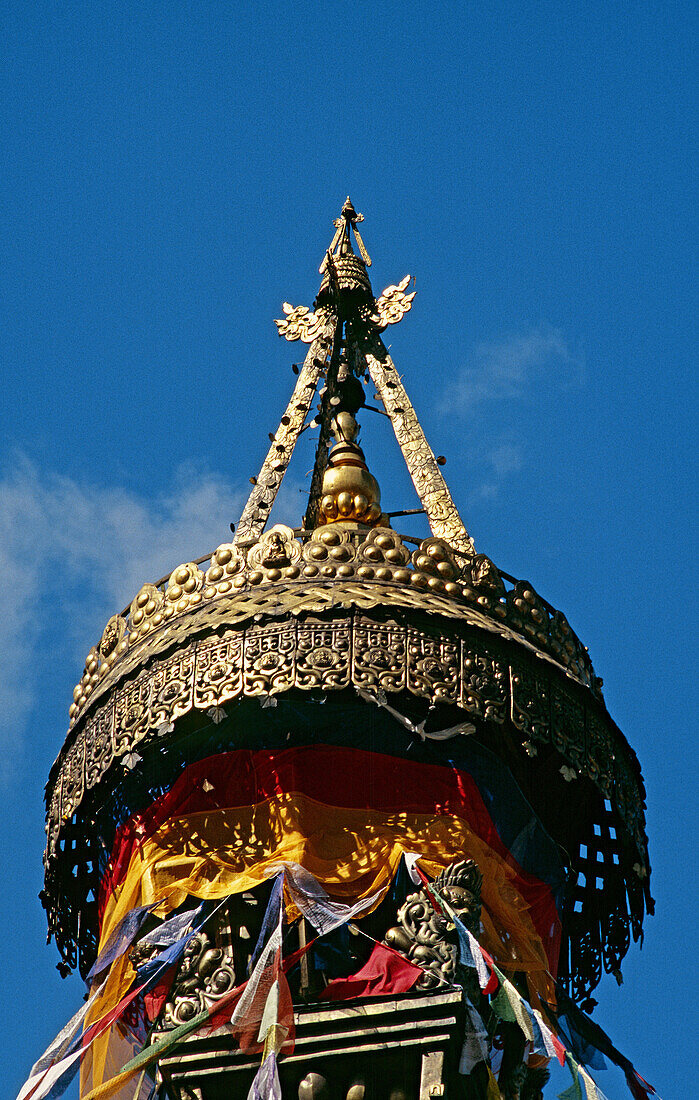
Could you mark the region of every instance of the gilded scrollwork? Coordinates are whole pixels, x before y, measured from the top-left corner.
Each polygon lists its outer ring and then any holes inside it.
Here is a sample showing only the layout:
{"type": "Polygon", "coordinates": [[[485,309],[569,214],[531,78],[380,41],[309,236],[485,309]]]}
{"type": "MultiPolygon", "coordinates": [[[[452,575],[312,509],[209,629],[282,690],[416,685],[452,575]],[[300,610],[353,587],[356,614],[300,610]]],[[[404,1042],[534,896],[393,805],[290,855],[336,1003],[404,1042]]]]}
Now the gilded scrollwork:
{"type": "MultiPolygon", "coordinates": [[[[179,645],[175,655],[139,667],[110,692],[105,706],[95,705],[72,743],[81,745],[84,778],[76,773],[76,758],[70,753],[64,760],[66,805],[77,806],[84,786],[91,789],[107,771],[114,757],[130,756],[149,731],[165,727],[192,708],[207,710],[239,696],[275,694],[290,687],[332,689],[350,686],[396,692],[404,690],[433,702],[455,703],[474,716],[500,724],[509,716],[530,756],[535,754],[537,742],[551,742],[575,774],[587,774],[607,798],[611,795],[614,755],[627,753],[598,710],[571,695],[567,680],[559,681],[554,665],[507,658],[486,638],[476,644],[459,638],[458,619],[451,626],[456,633],[420,629],[392,620],[382,621],[372,616],[371,607],[389,606],[400,567],[374,561],[370,569],[390,568],[392,581],[372,603],[363,598],[375,582],[355,581],[346,608],[357,607],[355,612],[344,610],[328,595],[325,572],[354,568],[356,550],[346,531],[327,527],[314,544],[322,558],[309,554],[318,585],[305,581],[306,602],[295,601],[296,616],[279,621],[280,602],[251,599],[238,626],[224,626],[226,618],[204,617],[188,644],[186,635],[168,640],[179,645]],[[267,622],[253,622],[264,613],[274,616],[267,622]]],[[[617,783],[622,793],[622,816],[631,821],[635,836],[642,836],[642,810],[637,787],[617,783]],[[634,789],[636,809],[630,808],[634,789]]],[[[398,602],[403,609],[429,607],[436,596],[411,584],[398,602]]],[[[381,529],[375,529],[370,547],[384,558],[395,549],[406,550],[392,541],[380,546],[381,529]]],[[[270,585],[270,593],[281,592],[280,586],[270,585]]]]}
{"type": "Polygon", "coordinates": [[[159,1021],[159,1028],[166,1031],[188,1022],[205,1009],[209,1008],[225,994],[236,987],[233,951],[214,945],[206,931],[200,931],[191,938],[185,947],[183,957],[159,1021]]]}
{"type": "Polygon", "coordinates": [[[462,656],[461,693],[461,706],[470,713],[489,721],[493,721],[501,724],[505,721],[509,691],[507,663],[483,647],[473,648],[464,646],[462,656]]]}
{"type": "Polygon", "coordinates": [[[83,796],[84,790],[85,741],[83,737],[76,741],[67,755],[63,772],[63,778],[61,802],[61,815],[63,822],[68,821],[79,806],[83,796]]]}
{"type": "Polygon", "coordinates": [[[370,320],[380,329],[385,329],[388,325],[398,323],[411,308],[416,292],[405,293],[412,277],[408,274],[396,285],[391,285],[385,288],[376,301],[370,320]]]}
{"type": "Polygon", "coordinates": [[[194,704],[196,708],[204,710],[211,706],[219,705],[241,694],[243,687],[243,633],[239,630],[229,630],[220,638],[216,636],[200,643],[196,650],[196,671],[194,683],[194,704]]]}
{"type": "Polygon", "coordinates": [[[48,802],[46,824],[45,828],[47,837],[46,851],[44,857],[44,865],[48,869],[56,852],[60,835],[61,819],[62,773],[59,773],[53,785],[48,802]]]}
{"type": "Polygon", "coordinates": [[[155,665],[153,673],[153,694],[149,716],[149,727],[154,728],[165,722],[172,721],[191,710],[193,699],[194,653],[185,651],[155,665]]]}
{"type": "Polygon", "coordinates": [[[433,635],[408,627],[408,651],[407,686],[413,693],[427,697],[437,702],[452,703],[457,701],[459,689],[459,668],[460,650],[458,638],[451,639],[443,634],[433,635]]]}
{"type": "Polygon", "coordinates": [[[295,624],[286,623],[282,626],[275,624],[267,624],[251,627],[246,631],[244,647],[244,682],[246,695],[269,695],[287,690],[294,685],[296,647],[295,624]]]}
{"type": "Polygon", "coordinates": [[[305,343],[311,343],[322,334],[328,323],[328,310],[320,306],[314,313],[306,306],[293,307],[289,302],[283,302],[282,307],[285,317],[275,320],[279,336],[283,336],[287,341],[295,341],[300,340],[305,343]]]}
{"type": "Polygon", "coordinates": [[[259,475],[253,480],[254,485],[236,528],[234,539],[236,545],[255,542],[263,532],[273,503],[294,449],[311,407],[317,386],[333,344],[338,323],[337,316],[329,311],[325,316],[322,331],[312,342],[298,377],[294,391],[276,433],[271,440],[271,444],[259,475]]]}
{"type": "MultiPolygon", "coordinates": [[[[104,706],[97,707],[75,732],[73,740],[49,787],[46,861],[48,890],[62,861],[71,857],[61,853],[62,824],[75,814],[86,789],[94,789],[118,760],[138,768],[142,744],[173,731],[175,719],[193,708],[226,717],[221,705],[238,696],[272,697],[288,688],[326,692],[355,686],[365,691],[393,693],[407,691],[432,703],[455,704],[484,723],[501,725],[507,715],[521,734],[523,747],[533,755],[541,745],[557,749],[571,775],[590,775],[605,798],[609,796],[635,843],[638,867],[647,868],[641,781],[632,754],[593,699],[585,700],[559,667],[511,654],[511,644],[478,634],[480,628],[452,623],[450,629],[421,628],[404,621],[383,618],[385,613],[328,607],[326,611],[244,624],[194,638],[165,661],[153,661],[135,677],[113,688],[104,706]]],[[[56,923],[54,900],[49,904],[49,920],[69,957],[74,933],[56,923]]],[[[639,928],[644,886],[641,880],[631,902],[633,929],[639,928]]],[[[352,544],[332,539],[327,551],[352,544]]],[[[608,953],[616,949],[609,939],[608,953]]]]}
{"type": "Polygon", "coordinates": [[[378,623],[363,617],[356,617],[354,623],[354,635],[352,681],[358,687],[377,687],[385,691],[393,692],[402,690],[406,682],[406,654],[407,650],[405,628],[394,622],[378,623]]]}
{"type": "Polygon", "coordinates": [[[566,692],[553,685],[551,692],[551,739],[554,746],[578,771],[584,768],[586,755],[585,736],[585,709],[581,702],[573,698],[566,692]]]}
{"type": "Polygon", "coordinates": [[[513,725],[523,733],[525,738],[530,742],[547,741],[550,735],[550,693],[548,679],[543,674],[539,676],[521,662],[510,666],[511,718],[513,725]]]}
{"type": "MultiPolygon", "coordinates": [[[[426,990],[453,985],[457,979],[458,939],[452,923],[436,911],[424,887],[408,897],[397,913],[398,924],[387,931],[384,941],[391,947],[425,970],[425,976],[418,980],[417,988],[426,990]]],[[[472,935],[479,936],[482,874],[473,860],[463,860],[450,865],[434,880],[433,887],[448,904],[472,935]]]]}
{"type": "Polygon", "coordinates": [[[349,623],[337,622],[324,622],[307,618],[298,627],[295,686],[302,689],[323,688],[340,689],[348,686],[350,682],[350,659],[352,634],[349,623]]]}
{"type": "Polygon", "coordinates": [[[111,703],[102,709],[97,711],[93,721],[88,724],[85,729],[85,785],[88,790],[95,786],[101,779],[111,763],[112,759],[112,734],[114,718],[114,709],[111,703]]]}
{"type": "MultiPolygon", "coordinates": [[[[519,581],[508,594],[499,571],[484,554],[465,561],[440,537],[425,539],[412,554],[399,534],[386,526],[353,530],[334,522],[301,537],[286,525],[275,525],[246,550],[234,542],[224,543],[214,551],[205,574],[195,562],[176,567],[165,587],[144,584],[125,615],[111,617],[100,644],[89,651],[81,680],[74,691],[70,714],[71,727],[86,708],[107,691],[117,675],[132,674],[146,659],[147,649],[155,652],[166,638],[169,645],[181,636],[180,619],[198,606],[213,622],[217,615],[227,624],[245,617],[247,596],[261,586],[290,582],[298,584],[297,604],[302,607],[310,581],[389,582],[436,601],[431,610],[458,616],[469,607],[512,629],[556,659],[570,673],[599,696],[599,684],[585,650],[561,614],[547,609],[528,584],[519,581]],[[437,603],[438,595],[447,598],[449,603],[437,603]]],[[[388,598],[377,594],[377,604],[388,598]]]]}

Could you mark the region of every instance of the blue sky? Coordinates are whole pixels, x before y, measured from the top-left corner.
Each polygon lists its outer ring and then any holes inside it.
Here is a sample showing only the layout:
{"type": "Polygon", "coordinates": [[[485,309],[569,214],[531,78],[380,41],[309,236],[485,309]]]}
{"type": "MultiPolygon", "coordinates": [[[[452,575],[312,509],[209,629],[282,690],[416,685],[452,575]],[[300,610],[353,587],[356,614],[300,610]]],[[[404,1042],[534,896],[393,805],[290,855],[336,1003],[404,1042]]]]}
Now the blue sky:
{"type": "MultiPolygon", "coordinates": [[[[647,921],[644,949],[631,948],[621,986],[604,979],[595,1017],[666,1100],[687,1093],[694,1049],[689,990],[696,984],[691,920],[697,905],[690,840],[696,821],[691,680],[695,320],[695,93],[690,77],[697,15],[691,4],[440,3],[127,3],[4,4],[0,13],[4,60],[0,76],[3,408],[0,414],[0,564],[5,578],[0,646],[1,768],[4,856],[0,864],[0,905],[6,996],[1,1079],[16,1091],[29,1067],[81,1001],[80,981],[58,977],[40,906],[44,781],[64,736],[73,685],[109,614],[128,603],[140,585],[225,540],[294,383],[290,365],[302,353],[275,336],[281,300],[311,304],[318,285],[317,267],[347,192],[362,212],[375,292],[409,272],[418,278],[413,312],[386,337],[434,449],[448,458],[445,473],[476,546],[564,611],[592,654],[611,712],[638,752],[645,775],[657,916],[647,921]]],[[[410,486],[381,419],[366,414],[363,441],[388,508],[414,507],[410,486]]],[[[311,454],[299,452],[281,496],[277,518],[299,522],[311,454]]],[[[609,1100],[629,1095],[612,1071],[598,1077],[609,1100]]]]}

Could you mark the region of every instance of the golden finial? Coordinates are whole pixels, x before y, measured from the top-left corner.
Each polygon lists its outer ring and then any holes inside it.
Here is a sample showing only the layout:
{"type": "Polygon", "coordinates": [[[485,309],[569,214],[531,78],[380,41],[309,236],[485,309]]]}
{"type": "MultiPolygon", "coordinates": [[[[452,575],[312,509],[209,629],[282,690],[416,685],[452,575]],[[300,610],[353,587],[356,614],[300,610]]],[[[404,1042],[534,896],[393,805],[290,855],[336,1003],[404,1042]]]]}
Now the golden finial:
{"type": "Polygon", "coordinates": [[[335,219],[333,223],[336,231],[332,241],[319,269],[320,274],[324,274],[328,265],[328,257],[338,258],[350,254],[354,254],[350,235],[350,228],[352,229],[362,261],[366,267],[371,266],[371,259],[356,225],[364,220],[364,215],[356,212],[349,196],[347,196],[339,218],[335,219]]]}
{"type": "Polygon", "coordinates": [[[355,415],[364,403],[363,388],[350,369],[347,359],[343,354],[339,363],[337,383],[338,395],[330,425],[336,441],[328,456],[328,464],[323,477],[320,501],[320,524],[346,521],[373,527],[381,521],[380,489],[377,481],[368,470],[363,453],[357,442],[359,428],[355,415]]]}

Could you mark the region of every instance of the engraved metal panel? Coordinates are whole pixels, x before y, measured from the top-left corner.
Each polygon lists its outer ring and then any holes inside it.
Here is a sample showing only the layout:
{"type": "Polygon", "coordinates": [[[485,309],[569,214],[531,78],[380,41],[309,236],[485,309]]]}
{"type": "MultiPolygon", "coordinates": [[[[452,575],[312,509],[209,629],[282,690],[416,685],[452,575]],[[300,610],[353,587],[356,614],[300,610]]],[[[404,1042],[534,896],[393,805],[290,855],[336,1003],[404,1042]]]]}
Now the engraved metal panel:
{"type": "Polygon", "coordinates": [[[246,695],[272,694],[286,690],[294,685],[295,673],[296,623],[280,625],[276,623],[250,627],[245,633],[244,654],[244,689],[246,695]]]}
{"type": "Polygon", "coordinates": [[[191,710],[194,675],[194,653],[191,649],[157,665],[153,677],[153,694],[150,710],[150,726],[157,726],[164,722],[169,722],[191,710]]]}
{"type": "Polygon", "coordinates": [[[96,712],[92,720],[85,727],[86,758],[85,767],[85,774],[86,788],[91,789],[101,778],[108,768],[113,758],[112,732],[114,720],[114,707],[111,700],[107,705],[96,712]]]}
{"type": "Polygon", "coordinates": [[[511,668],[511,721],[528,738],[538,741],[547,741],[550,736],[550,703],[548,679],[536,674],[524,665],[512,663],[511,668]]]}
{"type": "Polygon", "coordinates": [[[129,752],[134,743],[144,736],[150,725],[150,706],[154,693],[154,687],[151,670],[145,668],[135,680],[116,695],[113,735],[114,755],[118,756],[129,752]]]}
{"type": "Polygon", "coordinates": [[[606,797],[611,797],[612,789],[613,764],[614,754],[608,730],[593,709],[587,708],[587,749],[586,770],[588,775],[606,797]]]}
{"type": "Polygon", "coordinates": [[[61,817],[62,772],[59,772],[54,783],[48,808],[46,829],[47,835],[47,844],[44,863],[47,865],[55,853],[60,833],[61,817]]]}
{"type": "Polygon", "coordinates": [[[430,635],[409,626],[408,631],[408,689],[415,694],[425,696],[437,702],[456,702],[458,697],[460,654],[460,643],[458,639],[442,635],[430,635]]]}
{"type": "Polygon", "coordinates": [[[557,688],[552,686],[551,696],[552,744],[577,770],[584,770],[585,764],[585,709],[582,704],[557,688]]]}
{"type": "Polygon", "coordinates": [[[352,674],[352,680],[355,685],[365,687],[378,687],[386,691],[395,692],[404,689],[406,681],[406,632],[405,627],[394,622],[378,623],[357,615],[354,621],[354,640],[352,674]]]}
{"type": "Polygon", "coordinates": [[[228,631],[221,636],[197,644],[194,685],[194,706],[199,709],[205,709],[213,705],[219,705],[238,696],[243,688],[243,650],[244,634],[242,630],[228,631]]]}
{"type": "Polygon", "coordinates": [[[85,745],[84,734],[81,733],[69,752],[65,764],[63,772],[63,785],[61,801],[61,816],[63,821],[68,820],[72,815],[79,805],[83,795],[84,783],[85,745]]]}
{"type": "Polygon", "coordinates": [[[509,691],[509,668],[507,662],[483,647],[476,649],[464,642],[462,657],[462,676],[460,705],[470,713],[487,720],[503,723],[507,715],[507,707],[509,691]]]}
{"type": "Polygon", "coordinates": [[[351,631],[349,622],[324,622],[308,618],[298,625],[298,632],[296,662],[296,686],[303,689],[321,687],[340,689],[350,684],[351,631]]]}

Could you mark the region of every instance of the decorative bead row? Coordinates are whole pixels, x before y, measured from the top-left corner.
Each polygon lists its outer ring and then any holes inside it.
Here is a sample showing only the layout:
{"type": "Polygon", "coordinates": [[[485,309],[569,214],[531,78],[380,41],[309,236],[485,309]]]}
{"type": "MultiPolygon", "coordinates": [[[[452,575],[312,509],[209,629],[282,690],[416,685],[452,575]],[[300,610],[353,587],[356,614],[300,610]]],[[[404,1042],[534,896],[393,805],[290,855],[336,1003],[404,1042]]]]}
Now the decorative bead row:
{"type": "Polygon", "coordinates": [[[446,596],[473,606],[502,623],[507,624],[552,655],[598,695],[602,682],[595,676],[589,657],[561,612],[548,608],[527,582],[517,581],[509,591],[497,567],[483,554],[467,560],[456,556],[442,539],[426,538],[412,553],[392,529],[378,526],[367,532],[348,530],[340,524],[330,524],[317,530],[303,542],[285,525],[275,525],[245,552],[240,546],[225,542],[214,551],[205,572],[194,561],[177,566],[163,586],[144,584],[125,613],[110,617],[98,645],[89,650],[81,681],[76,685],[69,713],[72,728],[93,692],[119,659],[154,631],[206,601],[259,586],[284,581],[306,583],[311,580],[342,581],[356,577],[364,581],[388,582],[446,596]]]}

